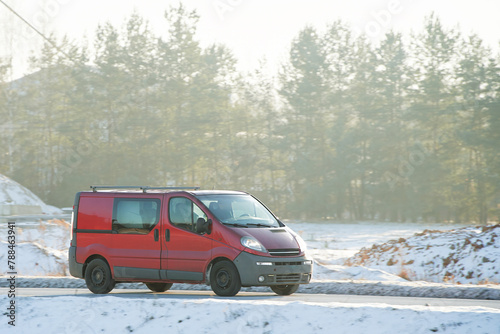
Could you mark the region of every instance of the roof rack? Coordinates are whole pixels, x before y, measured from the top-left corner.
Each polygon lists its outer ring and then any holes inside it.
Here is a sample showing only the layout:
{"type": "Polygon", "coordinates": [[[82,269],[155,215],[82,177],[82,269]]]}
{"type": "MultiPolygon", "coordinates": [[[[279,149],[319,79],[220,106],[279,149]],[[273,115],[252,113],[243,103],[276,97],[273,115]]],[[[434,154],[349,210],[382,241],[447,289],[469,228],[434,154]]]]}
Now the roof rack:
{"type": "Polygon", "coordinates": [[[143,193],[146,193],[148,189],[149,190],[197,190],[201,188],[197,186],[191,187],[161,187],[139,186],[90,186],[93,192],[97,192],[98,189],[139,189],[143,191],[143,193]]]}

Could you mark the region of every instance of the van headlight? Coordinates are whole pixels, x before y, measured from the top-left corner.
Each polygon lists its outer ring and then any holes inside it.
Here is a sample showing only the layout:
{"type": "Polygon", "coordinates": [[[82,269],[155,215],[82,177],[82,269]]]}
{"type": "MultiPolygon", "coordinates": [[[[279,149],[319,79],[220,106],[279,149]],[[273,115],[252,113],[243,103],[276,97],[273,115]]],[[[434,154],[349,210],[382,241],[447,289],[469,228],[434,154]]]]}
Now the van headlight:
{"type": "Polygon", "coordinates": [[[264,246],[256,239],[252,237],[248,236],[243,236],[241,239],[241,243],[244,247],[258,251],[262,252],[266,252],[266,250],[264,246]]]}
{"type": "Polygon", "coordinates": [[[293,235],[297,242],[301,250],[301,251],[305,252],[307,249],[307,245],[305,241],[303,240],[301,236],[294,231],[292,229],[288,228],[288,231],[293,235]]]}
{"type": "Polygon", "coordinates": [[[296,234],[296,236],[295,237],[298,243],[300,248],[303,252],[307,251],[307,245],[306,243],[300,235],[296,234]]]}

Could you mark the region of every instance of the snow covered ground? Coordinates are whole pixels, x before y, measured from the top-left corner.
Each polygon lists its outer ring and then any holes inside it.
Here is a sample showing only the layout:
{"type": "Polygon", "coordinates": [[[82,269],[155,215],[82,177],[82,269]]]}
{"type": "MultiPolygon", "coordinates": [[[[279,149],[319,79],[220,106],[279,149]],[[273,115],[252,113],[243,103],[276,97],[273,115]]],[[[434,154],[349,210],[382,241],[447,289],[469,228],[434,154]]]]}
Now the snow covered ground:
{"type": "Polygon", "coordinates": [[[493,225],[489,227],[473,227],[465,225],[413,223],[370,222],[334,223],[322,222],[324,223],[287,223],[291,228],[301,235],[308,245],[308,252],[315,260],[318,266],[314,276],[315,280],[360,280],[405,282],[409,280],[442,283],[469,283],[476,284],[500,282],[500,237],[500,225],[493,225]]]}
{"type": "MultiPolygon", "coordinates": [[[[229,298],[180,295],[175,296],[168,292],[161,294],[146,294],[142,297],[115,294],[100,296],[17,297],[17,321],[15,329],[9,325],[7,316],[0,323],[0,333],[150,333],[155,330],[179,333],[431,333],[500,333],[500,310],[486,307],[392,306],[381,304],[314,303],[310,302],[261,300],[246,295],[229,298]]],[[[346,260],[352,261],[373,249],[390,249],[362,256],[387,262],[383,256],[404,254],[406,263],[414,255],[416,266],[423,264],[427,274],[422,278],[437,277],[444,272],[438,264],[453,253],[464,254],[456,265],[475,266],[474,273],[481,273],[486,282],[495,282],[499,244],[491,233],[498,233],[499,228],[470,228],[446,232],[457,227],[453,225],[377,223],[366,222],[354,223],[305,223],[287,222],[290,226],[306,240],[310,253],[316,260],[313,282],[300,288],[301,293],[353,294],[461,298],[500,299],[500,284],[456,284],[435,279],[436,283],[420,281],[411,282],[398,276],[401,272],[391,270],[374,261],[367,266],[345,266],[346,260]],[[481,259],[487,257],[483,272],[472,259],[481,259]],[[439,254],[432,263],[424,259],[427,249],[431,258],[439,254]],[[444,232],[421,232],[428,228],[438,229],[444,232]],[[402,237],[408,246],[404,248],[402,237]]],[[[61,220],[17,223],[18,273],[17,288],[30,287],[85,287],[83,280],[67,276],[67,249],[69,242],[69,223],[61,220]]],[[[209,287],[201,285],[175,284],[173,289],[191,289],[208,290],[209,287]]],[[[0,224],[0,247],[7,250],[5,227],[0,224]]],[[[116,288],[145,288],[142,283],[132,284],[118,284],[116,288]]],[[[4,274],[6,260],[3,250],[0,254],[0,274],[4,274]]],[[[269,288],[245,288],[241,291],[264,291],[269,292],[269,288]]],[[[2,294],[0,302],[3,308],[10,300],[2,294]]],[[[0,286],[6,286],[6,278],[1,277],[0,286]]]]}
{"type": "MultiPolygon", "coordinates": [[[[500,242],[500,227],[479,228],[469,227],[458,230],[456,225],[436,224],[408,224],[361,222],[355,223],[302,223],[286,222],[289,226],[302,236],[308,245],[308,252],[315,260],[313,282],[321,282],[335,280],[396,282],[423,281],[438,283],[499,283],[500,242]],[[429,228],[435,230],[430,233],[429,228]]],[[[53,219],[46,221],[16,223],[18,260],[17,267],[20,276],[68,276],[67,252],[70,235],[70,224],[64,220],[53,219]]],[[[0,224],[0,249],[7,249],[5,224],[0,224]]],[[[4,273],[5,252],[0,252],[0,276],[4,273]]]]}
{"type": "MultiPolygon", "coordinates": [[[[68,251],[70,235],[70,225],[66,220],[51,219],[53,220],[36,221],[16,222],[16,247],[17,259],[16,264],[18,275],[35,276],[54,276],[69,275],[68,262],[68,251]]],[[[0,252],[0,275],[5,272],[5,266],[7,262],[6,256],[7,244],[6,239],[7,235],[6,228],[6,224],[0,224],[0,245],[2,252],[0,252]]]]}
{"type": "Polygon", "coordinates": [[[479,227],[468,227],[449,231],[445,233],[437,230],[426,230],[406,239],[402,238],[364,248],[354,256],[346,261],[349,265],[360,265],[405,277],[412,281],[421,280],[435,282],[472,283],[500,283],[500,225],[479,227]]]}
{"type": "MultiPolygon", "coordinates": [[[[438,225],[382,223],[363,222],[350,224],[338,223],[299,223],[287,222],[289,226],[302,235],[309,247],[308,251],[315,259],[314,271],[312,283],[301,287],[299,291],[307,293],[364,294],[376,295],[463,298],[500,299],[500,284],[490,284],[496,282],[500,246],[498,242],[491,244],[494,233],[500,228],[487,228],[484,236],[478,237],[480,229],[475,228],[431,234],[440,236],[419,241],[419,247],[412,247],[411,239],[423,237],[413,236],[431,226],[445,231],[455,227],[448,225],[438,225]],[[444,282],[439,277],[447,272],[439,264],[451,254],[457,254],[456,247],[454,252],[448,245],[467,244],[467,236],[475,246],[479,242],[471,237],[480,238],[485,246],[481,248],[471,246],[468,250],[463,252],[463,262],[484,279],[481,285],[468,284],[458,285],[450,280],[444,282]],[[371,258],[363,254],[372,249],[395,249],[398,241],[387,241],[405,238],[410,245],[405,255],[405,264],[413,256],[414,264],[426,274],[420,277],[410,277],[421,281],[409,281],[401,277],[400,265],[386,266],[390,256],[399,256],[403,253],[399,251],[374,252],[371,258]],[[425,256],[434,257],[431,249],[440,250],[438,259],[433,262],[427,261],[425,256]],[[365,259],[370,265],[351,265],[358,259],[365,259]],[[483,262],[483,253],[487,254],[488,262],[483,262]],[[376,262],[377,257],[383,264],[376,262]],[[375,243],[383,246],[371,246],[375,243]],[[479,259],[480,265],[474,259],[479,259]]],[[[84,280],[69,277],[67,258],[67,251],[70,235],[70,225],[67,221],[54,219],[46,221],[17,223],[17,266],[19,277],[17,283],[19,287],[52,287],[85,288],[84,280]]],[[[202,285],[176,284],[173,289],[191,290],[196,289],[208,291],[209,287],[202,285]]],[[[5,226],[0,225],[0,248],[7,250],[7,244],[2,238],[6,237],[5,226]]],[[[0,277],[5,274],[6,252],[0,252],[0,277]]],[[[118,284],[116,288],[147,288],[141,283],[135,284],[118,284]]],[[[269,291],[267,287],[261,288],[243,288],[243,291],[269,291]]],[[[0,279],[0,286],[6,286],[6,279],[0,279]]],[[[418,272],[408,267],[407,272],[418,272]]],[[[479,283],[469,280],[469,283],[479,283]]]]}
{"type": "Polygon", "coordinates": [[[40,213],[49,214],[61,214],[62,210],[58,208],[45,204],[41,199],[28,189],[11,179],[1,174],[0,175],[0,215],[4,214],[8,215],[13,214],[20,214],[18,213],[12,213],[11,211],[35,210],[36,211],[40,210],[40,213]],[[19,205],[19,209],[15,207],[19,205]]]}
{"type": "MultiPolygon", "coordinates": [[[[381,304],[314,303],[293,301],[264,301],[254,297],[240,297],[224,298],[210,296],[206,297],[170,296],[168,292],[140,297],[129,297],[125,295],[112,295],[87,297],[73,296],[63,296],[50,298],[18,297],[18,313],[15,327],[8,325],[6,317],[0,323],[0,333],[56,333],[60,334],[95,333],[278,333],[384,333],[424,333],[477,334],[481,333],[496,334],[500,333],[500,310],[491,308],[477,307],[393,306],[381,304]]],[[[0,305],[6,305],[8,297],[1,296],[0,305]]]]}
{"type": "MultiPolygon", "coordinates": [[[[314,280],[309,284],[300,286],[298,293],[319,294],[369,295],[380,296],[393,296],[416,297],[473,299],[500,300],[500,285],[463,285],[422,282],[411,282],[352,280],[314,280]]],[[[64,276],[58,277],[36,276],[18,276],[16,282],[17,288],[66,288],[71,289],[82,288],[86,289],[85,280],[76,278],[64,276]]],[[[211,291],[210,286],[197,284],[181,284],[175,283],[171,290],[184,290],[211,291]]],[[[123,283],[115,285],[115,289],[141,289],[149,293],[148,288],[142,283],[123,283]]],[[[269,287],[243,287],[241,291],[246,292],[270,292],[269,287]]],[[[9,286],[6,276],[0,278],[0,288],[5,288],[9,286]]]]}
{"type": "MultiPolygon", "coordinates": [[[[357,304],[289,301],[266,299],[244,293],[244,291],[269,292],[267,287],[242,288],[243,293],[231,298],[170,293],[135,295],[124,294],[41,297],[22,296],[22,288],[32,287],[85,288],[84,280],[69,277],[67,256],[70,234],[69,220],[43,218],[34,220],[25,217],[16,219],[16,263],[18,274],[16,282],[16,327],[9,325],[7,306],[13,300],[5,295],[0,295],[4,318],[0,323],[0,333],[150,333],[154,331],[182,333],[427,333],[477,333],[500,334],[500,310],[488,307],[398,306],[376,303],[357,304]]],[[[483,299],[500,300],[499,268],[500,254],[500,227],[480,227],[416,223],[409,224],[370,222],[341,223],[323,222],[287,222],[287,224],[304,238],[309,247],[308,252],[315,260],[313,281],[299,289],[300,293],[346,294],[483,299]]],[[[59,209],[48,206],[32,193],[13,181],[0,175],[0,203],[12,211],[12,205],[18,205],[20,209],[38,205],[45,214],[62,214],[59,209]]],[[[7,236],[6,221],[0,216],[0,287],[9,287],[6,275],[7,236]]],[[[206,285],[174,284],[174,290],[210,290],[206,285]]],[[[141,283],[116,285],[116,289],[133,288],[148,289],[141,283]]]]}

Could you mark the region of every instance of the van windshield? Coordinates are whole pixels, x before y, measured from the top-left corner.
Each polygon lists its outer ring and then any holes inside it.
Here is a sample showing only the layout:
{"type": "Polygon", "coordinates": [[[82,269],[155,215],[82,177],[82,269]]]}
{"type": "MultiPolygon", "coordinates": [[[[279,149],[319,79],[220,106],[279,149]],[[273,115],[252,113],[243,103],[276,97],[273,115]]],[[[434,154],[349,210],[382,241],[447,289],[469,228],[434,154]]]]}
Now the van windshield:
{"type": "Polygon", "coordinates": [[[250,195],[218,194],[212,194],[208,195],[197,195],[198,199],[212,212],[221,223],[231,226],[249,228],[260,228],[279,227],[279,223],[273,215],[258,201],[250,195]]]}

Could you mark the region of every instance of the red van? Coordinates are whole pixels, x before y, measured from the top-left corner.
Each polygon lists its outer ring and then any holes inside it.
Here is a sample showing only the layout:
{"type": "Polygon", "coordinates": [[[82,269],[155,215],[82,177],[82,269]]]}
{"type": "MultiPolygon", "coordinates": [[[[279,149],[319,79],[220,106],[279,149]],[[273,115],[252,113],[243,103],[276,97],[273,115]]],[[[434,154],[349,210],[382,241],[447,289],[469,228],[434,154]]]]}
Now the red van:
{"type": "Polygon", "coordinates": [[[206,283],[219,296],[235,296],[242,286],[269,286],[276,294],[287,295],[296,292],[300,284],[310,283],[312,271],[312,260],[305,255],[305,243],[296,233],[279,221],[265,205],[248,193],[233,191],[207,191],[196,188],[154,187],[104,187],[92,186],[90,191],[76,193],[72,222],[72,234],[69,252],[69,267],[72,276],[84,278],[90,291],[97,294],[109,293],[118,282],[144,282],[151,291],[162,292],[167,290],[175,283],[206,283]]]}

